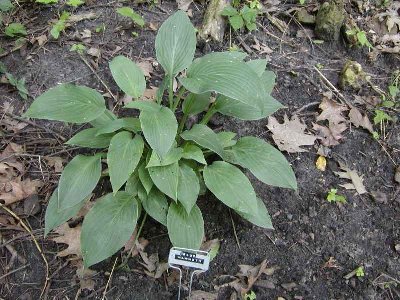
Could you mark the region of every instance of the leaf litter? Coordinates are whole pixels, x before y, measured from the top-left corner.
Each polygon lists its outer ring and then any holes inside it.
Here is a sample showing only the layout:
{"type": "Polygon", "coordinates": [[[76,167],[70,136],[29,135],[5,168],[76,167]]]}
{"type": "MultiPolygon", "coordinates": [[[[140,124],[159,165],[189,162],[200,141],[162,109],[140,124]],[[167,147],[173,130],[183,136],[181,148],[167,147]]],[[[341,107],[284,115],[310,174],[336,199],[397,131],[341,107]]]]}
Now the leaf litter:
{"type": "Polygon", "coordinates": [[[350,180],[351,182],[352,183],[341,184],[340,186],[344,187],[345,189],[352,190],[356,190],[357,193],[361,195],[367,193],[367,191],[363,183],[364,180],[362,176],[358,175],[357,171],[356,170],[352,170],[342,163],[339,163],[340,167],[342,170],[342,172],[334,172],[335,174],[341,178],[350,180]]]}

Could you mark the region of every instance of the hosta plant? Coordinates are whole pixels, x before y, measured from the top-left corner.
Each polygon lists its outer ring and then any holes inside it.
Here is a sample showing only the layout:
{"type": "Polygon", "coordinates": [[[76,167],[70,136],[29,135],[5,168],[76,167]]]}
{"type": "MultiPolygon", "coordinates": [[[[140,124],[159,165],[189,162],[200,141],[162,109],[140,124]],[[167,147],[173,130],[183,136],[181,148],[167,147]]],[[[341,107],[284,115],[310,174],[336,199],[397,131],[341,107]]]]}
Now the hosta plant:
{"type": "MultiPolygon", "coordinates": [[[[144,74],[135,63],[123,56],[116,56],[109,64],[112,76],[122,91],[134,99],[124,107],[131,109],[133,117],[118,118],[105,107],[105,101],[100,93],[88,87],[68,84],[61,84],[45,92],[35,100],[26,113],[27,117],[54,120],[80,124],[89,123],[91,127],[81,131],[67,141],[67,145],[75,145],[99,150],[92,154],[78,154],[65,167],[58,184],[48,204],[45,220],[45,234],[74,216],[88,200],[99,182],[109,178],[113,191],[99,198],[83,219],[81,235],[81,245],[85,266],[90,266],[116,253],[129,240],[142,213],[144,218],[148,215],[166,227],[172,244],[179,247],[199,249],[204,236],[204,225],[202,213],[196,202],[199,195],[207,189],[224,204],[252,223],[265,228],[272,228],[271,220],[263,201],[257,197],[251,183],[241,169],[247,169],[259,180],[269,185],[297,189],[295,176],[285,157],[271,145],[256,137],[246,136],[236,139],[233,132],[215,132],[207,124],[212,115],[219,113],[245,120],[256,120],[264,118],[280,108],[281,104],[269,96],[275,81],[274,73],[266,70],[266,61],[261,59],[245,61],[245,54],[236,52],[213,53],[194,59],[196,44],[196,32],[185,12],[178,11],[164,22],[160,28],[155,41],[156,57],[165,72],[165,77],[160,87],[155,101],[142,100],[146,85],[144,74]],[[184,128],[188,117],[197,114],[203,116],[198,123],[190,128],[184,128]],[[176,78],[179,83],[178,91],[174,92],[173,83],[176,78]]],[[[206,201],[212,201],[209,196],[206,201]]]]}

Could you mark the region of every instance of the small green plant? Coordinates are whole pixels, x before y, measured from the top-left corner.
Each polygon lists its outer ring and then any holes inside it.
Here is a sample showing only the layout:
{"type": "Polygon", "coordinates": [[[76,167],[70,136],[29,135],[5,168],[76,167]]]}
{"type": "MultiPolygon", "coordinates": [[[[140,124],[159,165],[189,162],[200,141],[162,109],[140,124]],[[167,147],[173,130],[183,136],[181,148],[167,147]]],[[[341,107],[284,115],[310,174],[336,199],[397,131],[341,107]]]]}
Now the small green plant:
{"type": "Polygon", "coordinates": [[[76,52],[80,54],[83,54],[86,49],[86,46],[82,44],[78,43],[79,44],[73,44],[70,49],[71,52],[76,52]]]}
{"type": "Polygon", "coordinates": [[[256,300],[256,295],[254,291],[250,291],[246,293],[244,299],[247,300],[256,300]]]}
{"type": "Polygon", "coordinates": [[[374,47],[372,45],[369,41],[365,32],[366,31],[363,31],[358,28],[352,28],[354,29],[347,30],[346,33],[350,38],[356,39],[357,44],[360,46],[365,46],[369,48],[369,49],[374,47]]]}
{"type": "Polygon", "coordinates": [[[141,27],[143,27],[145,23],[143,18],[131,8],[129,7],[122,7],[117,9],[117,13],[121,15],[122,16],[130,18],[134,24],[136,24],[141,27]]]}
{"type": "Polygon", "coordinates": [[[4,64],[0,64],[0,75],[3,74],[4,74],[7,79],[8,83],[9,84],[13,86],[17,89],[20,96],[26,101],[29,94],[27,89],[25,85],[25,80],[24,78],[18,79],[12,74],[8,72],[8,71],[4,64]]]}
{"type": "Polygon", "coordinates": [[[178,11],[164,22],[158,32],[155,42],[156,58],[166,73],[155,102],[141,100],[146,87],[145,75],[136,64],[124,56],[116,56],[110,63],[111,74],[121,90],[134,99],[124,107],[139,110],[139,117],[118,118],[106,108],[103,96],[92,88],[67,84],[61,84],[47,91],[34,100],[24,116],[81,124],[90,123],[92,127],[83,130],[72,137],[66,144],[98,149],[97,153],[89,155],[78,154],[65,166],[57,188],[51,197],[45,214],[45,234],[74,216],[86,202],[100,180],[110,180],[113,191],[99,198],[82,222],[81,244],[85,267],[90,266],[107,258],[119,250],[129,240],[143,211],[142,224],[148,215],[166,227],[172,244],[179,247],[199,249],[204,236],[204,224],[202,214],[196,203],[199,195],[206,188],[227,206],[252,223],[263,228],[272,228],[271,219],[263,201],[256,194],[249,180],[239,167],[246,168],[263,183],[286,188],[297,189],[296,179],[290,164],[280,152],[262,139],[247,136],[235,139],[236,134],[232,132],[215,132],[206,124],[214,114],[219,113],[245,120],[258,120],[266,117],[283,106],[270,95],[275,82],[275,73],[266,70],[266,59],[244,61],[246,54],[237,52],[212,53],[193,60],[196,47],[196,31],[184,11],[178,11]],[[189,129],[185,128],[189,116],[200,114],[206,112],[200,122],[189,129]],[[180,84],[178,91],[174,92],[173,83],[176,77],[180,84]],[[211,92],[216,99],[211,104],[211,92]],[[186,69],[185,76],[177,76],[186,69]]]}
{"type": "Polygon", "coordinates": [[[65,3],[69,6],[73,7],[77,7],[81,5],[85,4],[85,1],[81,0],[69,0],[65,3]]]}
{"type": "Polygon", "coordinates": [[[364,277],[365,275],[363,266],[360,266],[356,268],[355,271],[355,276],[358,277],[364,277]]]}
{"type": "Polygon", "coordinates": [[[376,109],[375,111],[375,115],[373,119],[375,125],[382,123],[385,121],[391,121],[393,120],[391,116],[390,116],[386,113],[383,111],[379,109],[376,109]]]}
{"type": "Polygon", "coordinates": [[[28,34],[24,25],[20,23],[12,23],[5,27],[5,35],[11,37],[18,37],[25,36],[28,34]]]}
{"type": "Polygon", "coordinates": [[[345,196],[339,195],[337,194],[338,190],[333,188],[331,188],[326,198],[328,202],[341,203],[345,203],[347,202],[345,196]]]}
{"type": "Polygon", "coordinates": [[[13,3],[9,0],[0,0],[0,12],[5,12],[9,11],[14,8],[14,7],[13,3]]]}
{"type": "Polygon", "coordinates": [[[53,26],[50,32],[50,33],[54,39],[58,39],[60,35],[60,34],[66,27],[66,23],[68,20],[70,16],[70,13],[66,11],[63,11],[59,19],[53,26]]]}
{"type": "Polygon", "coordinates": [[[47,4],[54,4],[58,3],[58,0],[35,0],[36,3],[47,4]]]}
{"type": "Polygon", "coordinates": [[[248,4],[243,5],[240,10],[232,6],[226,6],[220,15],[227,17],[230,25],[234,30],[239,30],[245,27],[250,31],[257,29],[256,22],[256,18],[258,14],[259,10],[256,2],[254,2],[251,8],[248,4]]]}
{"type": "Polygon", "coordinates": [[[306,2],[306,0],[299,0],[299,4],[304,5],[306,2]]]}
{"type": "Polygon", "coordinates": [[[387,96],[383,96],[383,99],[382,106],[388,108],[395,107],[397,104],[398,106],[397,99],[400,94],[400,88],[399,90],[400,82],[400,70],[396,70],[393,74],[392,79],[388,87],[388,91],[387,96]]]}
{"type": "Polygon", "coordinates": [[[98,33],[105,32],[106,28],[105,24],[103,22],[102,24],[98,26],[95,28],[95,32],[98,33]]]}

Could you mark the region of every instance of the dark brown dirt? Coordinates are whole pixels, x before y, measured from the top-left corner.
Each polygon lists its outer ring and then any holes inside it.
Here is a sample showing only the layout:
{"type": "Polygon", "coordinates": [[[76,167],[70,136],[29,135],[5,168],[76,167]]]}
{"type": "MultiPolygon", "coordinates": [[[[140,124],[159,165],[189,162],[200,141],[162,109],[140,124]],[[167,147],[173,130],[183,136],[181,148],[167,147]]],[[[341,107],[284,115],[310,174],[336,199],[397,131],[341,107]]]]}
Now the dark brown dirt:
{"type": "MultiPolygon", "coordinates": [[[[239,264],[257,265],[264,259],[268,259],[268,265],[280,267],[273,275],[260,278],[269,281],[270,289],[256,284],[253,289],[259,299],[359,299],[400,299],[400,290],[393,279],[383,289],[376,279],[383,273],[400,281],[400,269],[399,254],[393,246],[400,243],[400,200],[399,185],[394,182],[395,165],[379,144],[363,129],[350,128],[345,133],[345,138],[339,146],[334,147],[325,172],[315,169],[316,149],[287,156],[297,176],[299,188],[298,192],[265,186],[249,175],[259,196],[264,200],[273,220],[275,231],[264,230],[253,226],[232,213],[240,246],[236,243],[229,210],[209,194],[198,201],[203,213],[207,239],[221,238],[221,247],[208,272],[195,279],[194,289],[213,292],[215,286],[222,284],[220,275],[236,275],[239,264]],[[345,182],[332,173],[338,170],[338,158],[364,176],[366,190],[383,192],[387,198],[387,203],[376,202],[368,193],[362,196],[338,187],[345,182]],[[337,188],[346,196],[348,203],[342,206],[329,203],[325,198],[329,188],[337,188]],[[359,266],[364,266],[365,276],[347,280],[343,277],[359,266]],[[336,260],[338,268],[323,268],[331,256],[336,260]],[[288,283],[295,283],[296,287],[291,290],[283,288],[288,283]]],[[[95,4],[81,7],[76,12],[97,12],[99,19],[80,22],[67,30],[58,41],[50,41],[42,48],[30,45],[21,51],[15,51],[1,59],[11,72],[26,78],[28,90],[33,98],[59,82],[72,82],[86,85],[104,92],[104,88],[77,54],[69,51],[72,44],[77,42],[75,33],[89,28],[92,32],[90,47],[100,48],[104,54],[98,63],[98,73],[116,94],[118,90],[108,70],[108,62],[117,46],[122,48],[120,52],[133,58],[155,57],[154,46],[155,32],[147,28],[140,30],[137,38],[132,37],[129,30],[116,30],[119,25],[128,26],[116,15],[114,5],[98,0],[95,4]],[[107,26],[104,33],[96,34],[93,29],[103,23],[107,26]]],[[[286,114],[290,115],[302,106],[321,99],[321,93],[327,90],[313,66],[319,63],[324,65],[323,72],[332,83],[337,86],[340,70],[347,59],[357,60],[381,88],[385,88],[392,72],[400,67],[399,56],[380,55],[376,62],[368,63],[365,49],[348,49],[343,42],[310,46],[309,40],[296,38],[297,27],[292,23],[289,32],[284,36],[263,17],[259,19],[268,31],[290,44],[283,43],[260,29],[254,34],[242,34],[240,41],[234,33],[231,41],[239,45],[241,39],[248,45],[253,44],[253,37],[266,44],[274,51],[270,56],[270,68],[277,73],[278,81],[273,95],[287,107],[277,114],[278,118],[286,114]]],[[[0,281],[0,297],[7,299],[38,299],[45,277],[43,262],[32,241],[21,231],[3,230],[0,223],[1,234],[8,239],[20,235],[12,244],[29,264],[26,268],[8,276],[0,281]]],[[[43,238],[42,231],[46,201],[44,197],[55,185],[58,176],[50,176],[48,183],[41,193],[43,207],[41,213],[27,219],[43,248],[50,265],[51,285],[47,293],[47,299],[70,299],[76,297],[79,286],[75,280],[75,270],[55,255],[61,247],[43,238]]],[[[133,272],[116,271],[113,275],[106,299],[175,299],[177,294],[176,284],[167,287],[164,278],[156,280],[144,275],[136,257],[130,262],[133,272]]],[[[267,120],[256,122],[243,122],[217,115],[212,122],[215,127],[236,132],[238,136],[253,135],[273,142],[266,126],[267,120]]],[[[57,9],[24,4],[15,17],[25,21],[38,17],[26,26],[36,36],[45,33],[49,20],[56,16],[57,9]]],[[[149,219],[141,235],[151,242],[146,250],[149,254],[158,253],[161,260],[166,260],[170,245],[165,228],[149,219]]],[[[101,299],[114,259],[110,259],[93,268],[99,272],[94,276],[96,291],[83,291],[79,299],[101,299]]],[[[137,7],[147,20],[158,25],[176,9],[175,3],[164,2],[160,8],[145,5],[137,7]]],[[[398,122],[387,126],[388,137],[383,143],[397,165],[400,161],[400,138],[398,122]]],[[[0,85],[0,103],[9,102],[23,111],[33,99],[25,103],[8,86],[0,85]]],[[[37,121],[68,136],[80,128],[54,122],[37,121]]],[[[199,44],[197,55],[228,48],[229,42],[221,44],[199,44]]],[[[314,105],[303,112],[302,119],[310,126],[319,110],[314,105]]],[[[196,3],[193,20],[196,25],[200,24],[204,7],[196,3]]],[[[2,245],[0,249],[2,272],[11,257],[2,245]]],[[[229,299],[233,289],[222,288],[217,299],[229,299]]],[[[10,49],[11,40],[0,35],[0,42],[3,48],[10,49]]],[[[17,137],[7,134],[2,142],[2,148],[9,142],[18,141],[17,137]]],[[[156,86],[162,75],[161,69],[151,79],[156,86]]],[[[372,90],[366,87],[359,94],[373,94],[372,90]]],[[[353,99],[354,90],[343,94],[349,99],[353,99]]],[[[36,147],[28,146],[29,153],[35,153],[36,147]]],[[[253,53],[249,56],[254,58],[266,56],[253,53]]],[[[63,153],[67,159],[73,152],[63,153]]]]}

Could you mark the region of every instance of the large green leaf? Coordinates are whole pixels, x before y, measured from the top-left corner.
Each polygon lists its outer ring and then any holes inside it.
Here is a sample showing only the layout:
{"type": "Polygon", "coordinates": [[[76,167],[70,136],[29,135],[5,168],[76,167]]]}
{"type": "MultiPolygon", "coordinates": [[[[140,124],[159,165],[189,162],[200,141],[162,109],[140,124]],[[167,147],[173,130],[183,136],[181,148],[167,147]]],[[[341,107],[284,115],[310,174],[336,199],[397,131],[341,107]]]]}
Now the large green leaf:
{"type": "Polygon", "coordinates": [[[141,127],[145,138],[153,150],[157,152],[157,154],[163,157],[166,155],[171,148],[175,140],[176,135],[178,126],[176,118],[174,114],[170,109],[165,107],[161,107],[161,109],[155,112],[147,110],[142,110],[139,117],[141,123],[141,127]]]}
{"type": "Polygon", "coordinates": [[[63,171],[59,182],[58,191],[58,209],[61,210],[71,208],[89,196],[96,186],[101,176],[101,155],[87,156],[81,155],[77,155],[67,164],[63,171]]]}
{"type": "Polygon", "coordinates": [[[262,74],[261,78],[263,82],[265,90],[269,94],[272,92],[276,82],[276,74],[272,71],[266,71],[262,74]]]}
{"type": "Polygon", "coordinates": [[[199,124],[195,124],[191,129],[182,133],[181,136],[184,140],[189,140],[194,142],[203,147],[213,151],[222,157],[223,155],[223,147],[218,136],[212,129],[205,125],[199,124]]]}
{"type": "Polygon", "coordinates": [[[245,63],[252,68],[255,73],[256,71],[257,76],[261,77],[265,70],[266,69],[267,61],[266,59],[253,59],[255,60],[251,60],[245,63]]]}
{"type": "Polygon", "coordinates": [[[168,196],[176,201],[178,192],[179,172],[179,167],[178,162],[170,165],[165,166],[155,167],[148,168],[149,173],[152,180],[159,190],[168,196]]]}
{"type": "Polygon", "coordinates": [[[127,108],[132,108],[140,110],[144,110],[156,113],[157,112],[160,110],[161,110],[162,106],[152,101],[139,100],[135,100],[135,101],[130,102],[124,107],[127,108]]]}
{"type": "Polygon", "coordinates": [[[147,194],[150,192],[154,184],[150,176],[148,169],[145,168],[146,164],[145,160],[143,163],[141,163],[138,169],[139,178],[147,194]]]}
{"type": "Polygon", "coordinates": [[[112,189],[115,194],[127,180],[134,171],[139,162],[143,152],[144,144],[142,137],[136,134],[132,140],[132,134],[126,131],[122,131],[114,136],[111,140],[107,156],[107,161],[112,189]]]}
{"type": "Polygon", "coordinates": [[[179,147],[177,148],[171,148],[170,150],[164,157],[160,157],[157,153],[153,151],[147,164],[146,168],[160,166],[164,166],[172,164],[179,161],[182,157],[183,149],[179,147]]]}
{"type": "Polygon", "coordinates": [[[236,140],[234,140],[237,134],[233,132],[226,131],[222,131],[222,132],[217,133],[217,135],[220,141],[224,148],[227,148],[233,146],[235,143],[236,145],[236,140]]]}
{"type": "Polygon", "coordinates": [[[110,133],[114,132],[123,128],[130,131],[134,132],[138,132],[142,130],[141,129],[140,122],[138,118],[128,117],[130,118],[125,118],[117,119],[110,121],[107,123],[99,127],[97,132],[96,135],[102,135],[100,134],[110,133]]]}
{"type": "Polygon", "coordinates": [[[182,155],[183,158],[188,159],[194,160],[202,164],[207,164],[206,159],[205,161],[204,155],[202,151],[198,146],[190,144],[186,144],[184,147],[182,155]]]}
{"type": "Polygon", "coordinates": [[[290,165],[283,154],[278,150],[264,141],[255,137],[250,136],[239,139],[237,143],[233,146],[231,151],[234,155],[234,161],[241,166],[248,169],[261,181],[270,185],[288,188],[297,189],[297,184],[295,175],[290,165]]]}
{"type": "Polygon", "coordinates": [[[264,107],[263,100],[265,91],[262,85],[262,81],[252,69],[252,68],[245,63],[237,59],[233,59],[228,55],[224,53],[211,53],[195,60],[188,69],[186,78],[178,78],[184,87],[193,93],[200,94],[213,91],[263,111],[264,107]]]}
{"type": "Polygon", "coordinates": [[[46,209],[45,218],[45,229],[44,234],[46,237],[48,233],[55,228],[67,221],[71,218],[76,215],[88,199],[86,198],[72,207],[62,210],[58,210],[58,189],[56,189],[51,196],[46,209]]]}
{"type": "Polygon", "coordinates": [[[196,204],[188,215],[183,206],[178,203],[171,203],[168,211],[167,220],[167,224],[168,234],[172,244],[176,247],[180,247],[190,249],[199,249],[201,245],[204,235],[204,223],[202,215],[200,209],[196,204]]]}
{"type": "Polygon", "coordinates": [[[113,77],[115,81],[122,90],[128,95],[134,98],[138,98],[142,96],[146,86],[145,78],[143,72],[134,62],[127,58],[123,56],[116,56],[109,64],[110,69],[113,77]]]}
{"type": "Polygon", "coordinates": [[[196,35],[195,30],[186,13],[180,10],[168,18],[160,27],[156,37],[155,45],[157,61],[161,64],[167,74],[171,76],[174,76],[189,66],[193,59],[196,46],[196,35]]]}
{"type": "Polygon", "coordinates": [[[160,192],[157,188],[153,187],[149,194],[141,199],[144,210],[154,219],[159,222],[165,226],[167,226],[167,218],[168,206],[168,202],[164,194],[160,192]]]}
{"type": "Polygon", "coordinates": [[[273,229],[271,218],[265,205],[261,199],[257,197],[257,206],[256,213],[254,214],[244,213],[242,212],[238,212],[239,215],[250,222],[260,227],[268,229],[273,229]]]}
{"type": "Polygon", "coordinates": [[[190,93],[185,99],[182,105],[182,110],[184,114],[189,115],[194,115],[199,113],[203,111],[207,108],[210,103],[210,98],[211,94],[212,93],[208,92],[207,93],[199,94],[190,93]]]}
{"type": "Polygon", "coordinates": [[[98,128],[107,124],[112,121],[117,119],[117,118],[114,113],[107,109],[105,109],[105,111],[99,116],[95,119],[89,122],[93,127],[97,127],[98,128]]]}
{"type": "Polygon", "coordinates": [[[50,89],[35,99],[35,100],[24,115],[25,117],[29,117],[41,119],[55,120],[76,123],[84,123],[92,121],[101,115],[106,110],[103,96],[99,93],[91,88],[69,84],[62,84],[50,89]]]}
{"type": "Polygon", "coordinates": [[[215,161],[213,164],[204,168],[203,173],[204,180],[207,187],[215,196],[225,204],[235,210],[241,212],[253,215],[256,213],[257,205],[257,201],[255,192],[248,178],[236,167],[226,162],[220,161],[215,161]]]}
{"type": "Polygon", "coordinates": [[[81,131],[74,135],[71,139],[66,142],[66,144],[70,145],[74,145],[83,147],[92,148],[99,148],[99,149],[108,147],[112,138],[114,134],[112,133],[98,135],[98,129],[96,128],[89,128],[81,131]]]}
{"type": "Polygon", "coordinates": [[[125,191],[129,193],[133,196],[136,196],[138,193],[139,186],[140,182],[139,175],[137,171],[135,171],[128,179],[125,186],[125,191]]]}
{"type": "Polygon", "coordinates": [[[129,239],[133,233],[139,216],[139,205],[136,199],[128,193],[124,192],[119,192],[114,195],[110,193],[98,200],[93,207],[85,217],[83,222],[81,234],[81,248],[85,267],[89,267],[109,257],[118,251],[129,239]]]}
{"type": "Polygon", "coordinates": [[[180,174],[179,175],[178,190],[177,197],[179,202],[183,205],[189,215],[192,208],[195,204],[199,195],[200,187],[199,181],[197,176],[193,169],[187,165],[183,163],[184,164],[180,164],[179,169],[180,174]]]}

